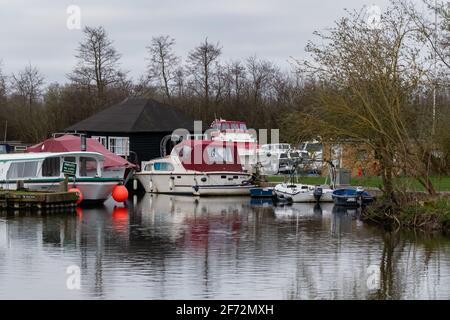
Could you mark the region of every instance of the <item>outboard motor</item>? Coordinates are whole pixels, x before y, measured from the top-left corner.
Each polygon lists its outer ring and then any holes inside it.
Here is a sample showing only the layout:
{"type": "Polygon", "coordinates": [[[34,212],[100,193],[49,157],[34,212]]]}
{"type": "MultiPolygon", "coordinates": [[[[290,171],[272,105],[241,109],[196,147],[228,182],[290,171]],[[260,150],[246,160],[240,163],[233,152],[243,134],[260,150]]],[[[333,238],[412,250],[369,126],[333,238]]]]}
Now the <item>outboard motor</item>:
{"type": "Polygon", "coordinates": [[[314,197],[317,202],[319,202],[322,195],[323,195],[323,191],[322,187],[316,187],[313,192],[314,197]]]}
{"type": "Polygon", "coordinates": [[[363,198],[364,188],[359,186],[356,189],[356,191],[357,201],[360,206],[362,206],[363,202],[363,198]]]}

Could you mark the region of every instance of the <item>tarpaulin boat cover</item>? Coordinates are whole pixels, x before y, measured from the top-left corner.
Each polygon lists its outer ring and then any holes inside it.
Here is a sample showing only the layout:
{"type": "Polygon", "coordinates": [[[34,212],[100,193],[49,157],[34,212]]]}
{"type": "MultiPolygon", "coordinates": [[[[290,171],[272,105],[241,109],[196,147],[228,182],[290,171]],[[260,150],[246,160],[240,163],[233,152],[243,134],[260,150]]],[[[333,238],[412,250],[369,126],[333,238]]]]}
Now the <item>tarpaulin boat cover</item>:
{"type": "MultiPolygon", "coordinates": [[[[65,135],[60,137],[48,139],[38,144],[31,146],[27,148],[27,152],[61,152],[80,151],[81,147],[81,139],[79,136],[69,135],[65,135]]],[[[104,147],[101,143],[94,139],[88,138],[87,137],[86,142],[87,151],[92,152],[98,152],[104,156],[104,167],[107,168],[116,167],[135,168],[136,166],[123,158],[111,152],[104,147]]]]}

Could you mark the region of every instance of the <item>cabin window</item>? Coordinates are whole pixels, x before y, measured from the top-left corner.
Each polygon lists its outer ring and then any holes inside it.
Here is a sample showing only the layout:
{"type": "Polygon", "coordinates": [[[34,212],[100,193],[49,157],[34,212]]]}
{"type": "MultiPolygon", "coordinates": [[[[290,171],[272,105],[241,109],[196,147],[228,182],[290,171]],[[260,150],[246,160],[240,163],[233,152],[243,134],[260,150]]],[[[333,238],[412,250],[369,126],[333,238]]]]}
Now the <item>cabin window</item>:
{"type": "Polygon", "coordinates": [[[246,124],[242,123],[239,125],[239,126],[241,130],[247,130],[246,124]]]}
{"type": "Polygon", "coordinates": [[[91,136],[92,139],[96,140],[100,143],[106,148],[107,148],[107,137],[105,136],[91,136]]]}
{"type": "Polygon", "coordinates": [[[123,156],[129,156],[129,137],[109,137],[108,141],[109,149],[112,152],[118,155],[123,156]]]}
{"type": "Polygon", "coordinates": [[[51,157],[45,159],[42,166],[42,176],[47,177],[59,177],[61,173],[60,157],[51,157]]]}
{"type": "Polygon", "coordinates": [[[79,175],[82,177],[93,177],[97,176],[97,161],[95,158],[85,157],[80,157],[79,175]]]}
{"type": "Polygon", "coordinates": [[[238,128],[239,130],[239,124],[237,123],[232,123],[231,125],[231,129],[237,130],[238,128]]]}
{"type": "Polygon", "coordinates": [[[214,146],[208,146],[206,149],[208,156],[209,161],[215,163],[233,163],[233,154],[231,148],[218,147],[214,146]]]}
{"type": "Polygon", "coordinates": [[[36,177],[37,173],[38,162],[36,161],[28,161],[26,162],[20,162],[12,163],[8,170],[7,175],[7,179],[27,178],[36,177]]]}
{"type": "Polygon", "coordinates": [[[157,162],[153,164],[153,167],[155,171],[173,171],[174,169],[173,165],[169,163],[165,162],[157,162]]]}
{"type": "Polygon", "coordinates": [[[221,128],[222,131],[227,130],[231,129],[230,128],[230,124],[228,123],[222,123],[221,128]]]}

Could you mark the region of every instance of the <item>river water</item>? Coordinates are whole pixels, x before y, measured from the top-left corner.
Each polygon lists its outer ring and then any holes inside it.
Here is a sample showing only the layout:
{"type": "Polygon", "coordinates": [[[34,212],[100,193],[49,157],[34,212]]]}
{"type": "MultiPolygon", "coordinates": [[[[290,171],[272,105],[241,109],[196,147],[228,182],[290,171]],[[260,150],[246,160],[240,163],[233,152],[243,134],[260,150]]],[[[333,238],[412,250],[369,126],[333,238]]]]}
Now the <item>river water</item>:
{"type": "Polygon", "coordinates": [[[114,207],[112,200],[101,207],[78,209],[76,213],[41,214],[21,213],[0,214],[0,299],[198,299],[450,299],[450,238],[436,235],[426,236],[415,233],[385,232],[379,228],[362,223],[358,218],[358,211],[334,207],[331,203],[322,205],[298,204],[282,206],[254,202],[247,198],[195,198],[191,197],[147,194],[143,198],[130,200],[125,207],[114,207]]]}

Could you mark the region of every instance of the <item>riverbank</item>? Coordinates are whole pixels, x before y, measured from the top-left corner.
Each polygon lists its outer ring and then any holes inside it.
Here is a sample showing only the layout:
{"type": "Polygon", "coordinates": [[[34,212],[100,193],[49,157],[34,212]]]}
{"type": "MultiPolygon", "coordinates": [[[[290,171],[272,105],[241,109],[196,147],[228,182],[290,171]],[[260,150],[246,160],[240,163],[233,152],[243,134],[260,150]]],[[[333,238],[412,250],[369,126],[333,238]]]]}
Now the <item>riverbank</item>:
{"type": "MultiPolygon", "coordinates": [[[[356,186],[362,186],[368,188],[379,188],[382,184],[381,177],[375,176],[366,176],[362,177],[352,177],[349,185],[356,186]]],[[[425,191],[422,185],[419,184],[416,179],[408,177],[404,177],[397,179],[396,183],[404,189],[411,191],[425,191]]],[[[450,176],[432,176],[431,180],[437,192],[450,192],[450,176]]],[[[326,177],[322,176],[297,176],[296,178],[299,183],[310,184],[316,185],[325,183],[326,177]]],[[[268,182],[278,182],[289,181],[290,177],[288,176],[279,175],[275,176],[268,176],[267,178],[268,182]]]]}
{"type": "MultiPolygon", "coordinates": [[[[352,177],[350,185],[355,186],[362,186],[377,198],[376,202],[364,210],[361,216],[363,221],[380,225],[386,228],[395,229],[401,228],[415,230],[421,230],[427,232],[442,232],[446,234],[450,234],[450,176],[438,177],[431,177],[431,179],[439,195],[432,197],[424,192],[424,188],[414,178],[404,177],[397,179],[396,185],[399,190],[406,190],[399,198],[399,204],[392,204],[382,197],[382,193],[380,189],[382,182],[380,177],[352,177]]],[[[316,176],[295,177],[299,183],[312,184],[323,184],[326,177],[316,176]]],[[[289,181],[289,177],[283,176],[268,176],[269,183],[273,183],[289,181]]]]}
{"type": "Polygon", "coordinates": [[[392,228],[396,229],[401,228],[426,231],[427,232],[442,232],[446,234],[450,234],[450,197],[446,195],[441,195],[434,197],[423,195],[423,197],[409,200],[401,205],[393,205],[389,203],[381,198],[373,205],[367,208],[362,212],[361,219],[366,222],[378,224],[388,228],[392,228]]]}

